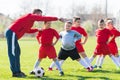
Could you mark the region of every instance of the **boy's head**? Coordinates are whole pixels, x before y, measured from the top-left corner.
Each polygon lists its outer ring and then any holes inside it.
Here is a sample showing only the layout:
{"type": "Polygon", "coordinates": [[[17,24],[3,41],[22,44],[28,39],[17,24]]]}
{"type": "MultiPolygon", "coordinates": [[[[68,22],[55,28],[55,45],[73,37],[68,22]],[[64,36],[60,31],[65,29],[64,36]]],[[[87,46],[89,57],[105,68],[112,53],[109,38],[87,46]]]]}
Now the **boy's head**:
{"type": "Polygon", "coordinates": [[[73,24],[77,26],[80,26],[80,17],[74,17],[73,20],[73,24]]]}
{"type": "Polygon", "coordinates": [[[45,21],[44,23],[44,27],[47,28],[51,27],[51,21],[45,21]]]}
{"type": "Polygon", "coordinates": [[[105,23],[103,19],[100,19],[98,22],[98,27],[100,28],[104,28],[105,27],[105,23]]]}
{"type": "Polygon", "coordinates": [[[42,15],[42,10],[38,9],[34,9],[33,12],[33,14],[42,15]]]}
{"type": "Polygon", "coordinates": [[[111,29],[109,30],[113,29],[114,25],[113,27],[113,20],[111,19],[107,20],[106,21],[106,28],[111,29]]]}
{"type": "Polygon", "coordinates": [[[65,30],[67,30],[67,31],[71,29],[72,23],[71,21],[67,21],[67,23],[66,21],[64,26],[65,30]]]}

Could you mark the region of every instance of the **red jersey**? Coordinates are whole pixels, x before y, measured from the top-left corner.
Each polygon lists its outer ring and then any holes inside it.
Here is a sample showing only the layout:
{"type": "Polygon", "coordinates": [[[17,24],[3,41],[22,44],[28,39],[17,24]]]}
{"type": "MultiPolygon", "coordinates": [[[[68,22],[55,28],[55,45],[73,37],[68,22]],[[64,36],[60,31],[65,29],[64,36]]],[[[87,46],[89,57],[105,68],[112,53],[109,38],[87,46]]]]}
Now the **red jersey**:
{"type": "MultiPolygon", "coordinates": [[[[76,27],[73,26],[72,25],[71,30],[74,30],[81,34],[83,36],[87,36],[87,31],[86,33],[85,29],[80,26],[76,27]]],[[[81,42],[81,39],[78,41],[81,42]]]]}
{"type": "Polygon", "coordinates": [[[104,54],[102,55],[107,55],[111,53],[109,48],[107,44],[107,42],[109,38],[109,36],[112,36],[112,34],[109,30],[105,28],[106,29],[100,30],[101,29],[96,30],[97,44],[96,48],[95,49],[94,54],[99,55],[104,54]]]}
{"type": "Polygon", "coordinates": [[[10,31],[11,29],[14,33],[15,31],[15,35],[16,34],[18,39],[19,39],[26,33],[32,33],[38,31],[37,29],[32,30],[31,28],[33,25],[35,21],[55,21],[59,19],[56,17],[47,17],[34,14],[28,14],[26,15],[25,15],[21,17],[14,22],[10,25],[10,31]]]}
{"type": "Polygon", "coordinates": [[[111,33],[115,36],[114,37],[108,45],[113,55],[119,54],[118,53],[118,48],[116,43],[115,40],[116,37],[120,36],[120,32],[114,28],[111,30],[110,29],[111,33]]]}
{"type": "Polygon", "coordinates": [[[36,36],[39,43],[43,45],[51,45],[53,42],[53,38],[56,37],[56,39],[59,39],[59,35],[55,29],[49,28],[47,29],[42,30],[44,31],[39,31],[38,35],[36,36]]]}
{"type": "Polygon", "coordinates": [[[107,42],[109,38],[109,36],[112,36],[112,34],[109,30],[105,28],[106,29],[100,30],[101,29],[96,30],[97,43],[107,43],[107,42]]]}
{"type": "MultiPolygon", "coordinates": [[[[81,35],[86,37],[87,35],[87,31],[86,33],[85,29],[80,26],[77,27],[73,26],[72,25],[71,30],[74,30],[81,34],[81,35]]],[[[81,39],[77,41],[76,42],[76,46],[79,53],[84,52],[84,50],[83,45],[80,44],[81,40],[81,39]]]]}

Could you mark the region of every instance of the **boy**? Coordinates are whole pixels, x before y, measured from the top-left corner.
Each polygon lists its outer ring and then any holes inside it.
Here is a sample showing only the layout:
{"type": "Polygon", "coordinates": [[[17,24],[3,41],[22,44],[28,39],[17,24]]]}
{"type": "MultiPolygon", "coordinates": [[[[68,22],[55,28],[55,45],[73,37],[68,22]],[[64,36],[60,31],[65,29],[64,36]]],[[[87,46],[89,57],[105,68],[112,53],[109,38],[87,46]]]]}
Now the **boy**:
{"type": "MultiPolygon", "coordinates": [[[[65,30],[61,32],[60,33],[60,38],[62,46],[59,52],[58,58],[60,62],[61,61],[62,61],[60,65],[62,65],[63,61],[65,61],[69,56],[72,60],[76,60],[77,61],[82,65],[89,71],[91,71],[93,70],[89,68],[91,67],[89,66],[82,60],[81,59],[77,51],[75,44],[75,42],[81,38],[81,35],[77,32],[70,29],[72,24],[71,22],[67,21],[65,24],[64,28],[65,30]]],[[[49,68],[49,70],[52,70],[52,68],[54,64],[53,62],[49,68]]]]}
{"type": "Polygon", "coordinates": [[[102,19],[98,21],[98,29],[96,30],[97,44],[97,45],[95,49],[94,54],[90,59],[92,63],[93,59],[97,56],[95,55],[102,55],[104,58],[106,55],[110,55],[109,56],[118,67],[120,66],[118,62],[116,60],[112,54],[111,56],[110,48],[109,50],[108,44],[113,38],[114,37],[111,32],[107,29],[105,27],[105,23],[103,19],[102,19]],[[110,36],[111,36],[111,37],[110,38],[110,36]]]}
{"type": "Polygon", "coordinates": [[[92,67],[90,68],[93,68],[91,64],[90,63],[89,59],[86,54],[84,49],[83,46],[86,42],[88,38],[87,31],[86,33],[85,29],[80,26],[80,18],[78,17],[74,17],[73,20],[73,24],[71,28],[71,30],[75,30],[76,31],[83,36],[84,36],[84,38],[83,43],[81,39],[77,41],[76,41],[75,45],[76,43],[76,48],[77,48],[79,55],[81,55],[84,59],[86,63],[90,66],[92,67]]]}
{"type": "MultiPolygon", "coordinates": [[[[44,26],[43,30],[39,31],[38,36],[37,34],[37,39],[40,45],[41,45],[39,49],[39,54],[38,59],[35,64],[34,67],[34,69],[38,67],[43,58],[46,58],[47,56],[51,59],[53,59],[53,60],[57,66],[58,69],[60,73],[60,76],[63,76],[64,74],[62,70],[56,57],[57,57],[56,54],[56,52],[54,46],[57,42],[59,38],[59,35],[55,29],[50,28],[51,26],[51,22],[49,21],[45,22],[44,21],[44,26]],[[56,39],[56,40],[54,43],[53,40],[54,36],[56,39]]],[[[29,73],[31,74],[35,74],[34,70],[29,73]]]]}

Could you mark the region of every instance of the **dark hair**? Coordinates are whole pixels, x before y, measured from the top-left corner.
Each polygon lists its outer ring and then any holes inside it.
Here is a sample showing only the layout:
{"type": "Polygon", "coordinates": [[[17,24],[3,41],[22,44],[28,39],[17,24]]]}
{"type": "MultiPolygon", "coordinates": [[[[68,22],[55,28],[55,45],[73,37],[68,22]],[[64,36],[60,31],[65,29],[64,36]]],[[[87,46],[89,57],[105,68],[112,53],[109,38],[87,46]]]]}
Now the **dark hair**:
{"type": "Polygon", "coordinates": [[[100,24],[105,22],[104,21],[102,18],[100,21],[100,24]]]}
{"type": "Polygon", "coordinates": [[[73,22],[77,22],[75,21],[80,20],[80,17],[73,17],[73,22]]]}
{"type": "Polygon", "coordinates": [[[38,12],[41,12],[42,14],[42,10],[38,9],[34,9],[33,11],[33,15],[34,14],[38,12]]]}

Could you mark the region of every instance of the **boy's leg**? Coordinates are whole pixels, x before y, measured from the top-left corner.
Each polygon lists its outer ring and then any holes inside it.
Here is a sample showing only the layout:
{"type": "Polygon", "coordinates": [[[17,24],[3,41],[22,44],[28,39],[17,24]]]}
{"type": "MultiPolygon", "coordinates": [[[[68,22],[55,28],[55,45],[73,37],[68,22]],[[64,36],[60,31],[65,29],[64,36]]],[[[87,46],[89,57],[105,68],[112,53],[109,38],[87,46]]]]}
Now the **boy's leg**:
{"type": "Polygon", "coordinates": [[[58,61],[55,57],[53,60],[57,67],[60,73],[60,76],[63,76],[64,74],[62,70],[58,61]]]}
{"type": "Polygon", "coordinates": [[[91,65],[90,61],[85,52],[81,52],[80,54],[82,55],[86,63],[90,66],[91,66],[91,65]]]}
{"type": "Polygon", "coordinates": [[[113,61],[117,67],[118,69],[120,66],[120,65],[118,61],[117,61],[113,55],[109,55],[109,56],[113,61]]]}

